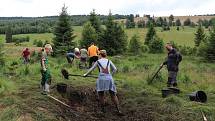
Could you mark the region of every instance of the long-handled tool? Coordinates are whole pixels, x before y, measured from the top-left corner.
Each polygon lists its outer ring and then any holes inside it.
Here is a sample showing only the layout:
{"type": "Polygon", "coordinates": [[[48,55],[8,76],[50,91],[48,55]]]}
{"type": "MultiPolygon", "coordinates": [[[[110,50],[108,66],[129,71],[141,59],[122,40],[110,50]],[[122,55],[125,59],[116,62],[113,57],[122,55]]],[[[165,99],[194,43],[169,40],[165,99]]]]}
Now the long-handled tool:
{"type": "Polygon", "coordinates": [[[52,96],[48,94],[47,96],[60,103],[69,108],[71,107],[67,104],[52,96]]]}
{"type": "Polygon", "coordinates": [[[148,82],[150,85],[159,72],[163,67],[163,65],[159,67],[159,68],[153,76],[152,79],[148,82]]]}
{"type": "Polygon", "coordinates": [[[205,115],[201,109],[202,118],[203,116],[203,121],[208,121],[205,115]]]}
{"type": "Polygon", "coordinates": [[[71,110],[75,116],[79,116],[79,115],[75,113],[75,111],[70,108],[72,107],[67,104],[52,96],[48,94],[47,96],[52,99],[56,101],[69,108],[70,112],[71,110]]]}
{"type": "MultiPolygon", "coordinates": [[[[75,76],[84,77],[83,75],[75,74],[69,74],[67,70],[66,69],[62,69],[61,72],[65,79],[69,79],[69,76],[75,76]]],[[[97,76],[89,75],[87,76],[86,77],[99,78],[97,76]]]]}

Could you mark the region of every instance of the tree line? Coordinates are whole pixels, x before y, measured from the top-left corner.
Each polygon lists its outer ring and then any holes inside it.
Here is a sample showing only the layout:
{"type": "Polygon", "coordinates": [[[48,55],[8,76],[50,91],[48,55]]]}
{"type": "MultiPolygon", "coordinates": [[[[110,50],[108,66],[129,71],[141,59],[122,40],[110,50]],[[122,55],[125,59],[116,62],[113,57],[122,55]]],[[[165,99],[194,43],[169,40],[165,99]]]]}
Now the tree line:
{"type": "MultiPolygon", "coordinates": [[[[53,31],[54,26],[55,26],[59,16],[49,16],[47,17],[0,17],[0,34],[5,34],[8,29],[11,29],[13,35],[14,34],[18,34],[37,33],[49,33],[53,31]]],[[[81,26],[88,20],[90,16],[88,15],[74,15],[70,16],[70,22],[72,26],[81,26]]],[[[128,16],[124,15],[120,15],[117,14],[113,15],[114,20],[115,19],[124,19],[128,16]]],[[[107,20],[108,16],[104,15],[98,15],[98,16],[102,23],[107,20]]]]}
{"type": "Polygon", "coordinates": [[[136,22],[135,23],[134,18],[137,17],[132,14],[130,14],[126,19],[126,20],[125,24],[126,28],[142,28],[149,27],[151,22],[152,23],[154,23],[152,24],[156,27],[162,27],[164,31],[165,30],[170,30],[170,27],[173,26],[189,26],[194,27],[200,24],[206,28],[208,28],[210,26],[214,26],[215,24],[215,18],[211,18],[210,20],[204,19],[199,19],[197,23],[191,22],[193,21],[189,18],[188,18],[182,23],[180,19],[174,19],[176,18],[172,15],[171,14],[168,18],[164,17],[159,17],[155,19],[155,17],[152,17],[149,15],[144,16],[147,17],[147,20],[142,20],[144,19],[139,20],[136,22]]]}

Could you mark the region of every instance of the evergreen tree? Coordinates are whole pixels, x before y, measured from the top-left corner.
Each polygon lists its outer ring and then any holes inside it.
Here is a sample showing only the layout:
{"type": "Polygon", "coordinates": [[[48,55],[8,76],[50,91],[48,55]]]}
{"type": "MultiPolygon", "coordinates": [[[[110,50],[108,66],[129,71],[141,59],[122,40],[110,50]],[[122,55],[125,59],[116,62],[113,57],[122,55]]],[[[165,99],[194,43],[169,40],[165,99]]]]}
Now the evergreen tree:
{"type": "Polygon", "coordinates": [[[141,49],[142,45],[140,41],[140,37],[139,36],[135,34],[134,37],[133,35],[129,43],[129,52],[135,53],[136,54],[140,54],[141,53],[141,49]]]}
{"type": "Polygon", "coordinates": [[[149,29],[148,27],[148,32],[147,32],[144,44],[147,45],[149,45],[152,39],[156,36],[156,32],[152,23],[151,22],[149,29]]]}
{"type": "Polygon", "coordinates": [[[134,15],[132,14],[130,14],[127,19],[126,22],[126,28],[135,28],[134,15]]]}
{"type": "Polygon", "coordinates": [[[173,26],[174,16],[171,14],[169,17],[169,26],[173,26]]]}
{"type": "Polygon", "coordinates": [[[126,49],[127,45],[127,36],[122,26],[119,24],[113,21],[113,18],[111,13],[110,12],[106,23],[106,25],[105,23],[106,28],[104,32],[102,44],[101,43],[102,47],[100,48],[106,49],[109,55],[114,55],[123,53],[126,49]]]}
{"type": "Polygon", "coordinates": [[[206,59],[211,62],[215,62],[215,27],[213,27],[213,28],[210,33],[210,34],[206,43],[206,50],[205,59],[206,59]]]}
{"type": "Polygon", "coordinates": [[[4,43],[0,42],[0,66],[6,65],[5,64],[4,55],[3,48],[3,44],[4,43]]]}
{"type": "Polygon", "coordinates": [[[198,47],[203,40],[204,42],[205,36],[204,29],[203,29],[201,24],[199,24],[198,28],[195,34],[195,38],[194,43],[195,41],[195,46],[198,47]]]}
{"type": "Polygon", "coordinates": [[[97,42],[98,34],[97,35],[95,28],[90,24],[92,23],[88,22],[84,24],[82,32],[82,39],[80,43],[81,46],[85,46],[88,47],[92,42],[96,43],[97,42]]]}
{"type": "Polygon", "coordinates": [[[176,22],[176,26],[181,26],[181,22],[180,19],[177,19],[176,22]]]}
{"type": "Polygon", "coordinates": [[[161,27],[163,26],[163,19],[164,18],[160,17],[156,20],[156,26],[161,27]]]}
{"type": "Polygon", "coordinates": [[[144,28],[145,26],[145,21],[143,20],[139,20],[137,23],[138,28],[144,28]]]}
{"type": "Polygon", "coordinates": [[[97,34],[98,33],[101,31],[101,24],[100,20],[97,16],[94,9],[93,10],[90,14],[90,16],[89,20],[94,28],[95,28],[97,34]]]}
{"type": "Polygon", "coordinates": [[[53,34],[55,35],[53,43],[54,45],[54,53],[57,54],[64,53],[69,50],[69,49],[74,48],[75,43],[73,42],[75,41],[73,41],[76,36],[73,33],[73,29],[71,28],[70,19],[70,18],[67,12],[67,7],[65,7],[65,4],[62,8],[62,10],[59,17],[56,27],[54,28],[54,32],[53,34]]]}
{"type": "Polygon", "coordinates": [[[184,22],[184,26],[190,26],[191,25],[191,21],[188,17],[184,22]]]}
{"type": "Polygon", "coordinates": [[[164,44],[163,40],[156,36],[155,35],[152,39],[150,44],[149,45],[149,49],[150,51],[148,52],[153,53],[163,53],[164,48],[164,44]]]}
{"type": "Polygon", "coordinates": [[[7,28],[6,33],[5,31],[6,37],[6,43],[8,43],[12,42],[12,30],[10,24],[7,28]]]}

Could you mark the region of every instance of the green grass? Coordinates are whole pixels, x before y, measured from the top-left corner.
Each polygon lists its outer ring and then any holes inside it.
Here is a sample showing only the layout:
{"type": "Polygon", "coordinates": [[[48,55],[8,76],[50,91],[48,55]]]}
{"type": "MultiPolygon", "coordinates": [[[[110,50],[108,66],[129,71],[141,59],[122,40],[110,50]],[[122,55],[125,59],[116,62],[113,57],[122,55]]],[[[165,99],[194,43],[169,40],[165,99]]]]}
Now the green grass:
{"type": "MultiPolygon", "coordinates": [[[[178,30],[177,32],[176,27],[172,27],[170,31],[167,31],[161,32],[161,28],[158,27],[156,28],[158,36],[164,40],[164,42],[168,42],[173,41],[178,44],[180,45],[184,45],[193,47],[194,45],[194,34],[196,30],[196,28],[186,27],[184,27],[184,31],[181,27],[179,32],[178,30]]],[[[25,46],[31,46],[34,40],[40,40],[44,41],[46,40],[50,42],[52,41],[53,37],[54,37],[52,33],[46,33],[42,34],[27,34],[13,35],[16,36],[29,36],[30,38],[30,43],[28,43],[22,44],[25,46]]],[[[133,29],[126,29],[126,32],[128,36],[128,39],[129,41],[134,34],[138,34],[139,35],[142,42],[144,42],[144,39],[147,32],[147,28],[137,28],[133,29]]],[[[76,36],[75,41],[78,43],[79,40],[81,40],[81,33],[83,28],[81,27],[83,26],[73,26],[74,32],[74,33],[76,36]]],[[[4,40],[5,35],[0,35],[0,40],[4,40]]],[[[206,32],[208,32],[207,29],[206,32]]]]}
{"type": "MultiPolygon", "coordinates": [[[[178,74],[178,82],[181,93],[175,96],[171,96],[167,98],[161,98],[161,90],[166,87],[167,76],[167,72],[166,68],[163,68],[160,73],[158,78],[156,78],[150,86],[147,82],[158,68],[165,58],[167,54],[145,54],[141,55],[125,55],[118,57],[109,57],[114,62],[118,69],[118,73],[114,77],[120,97],[120,102],[124,109],[127,113],[134,112],[134,117],[143,117],[147,115],[153,120],[160,121],[194,121],[202,121],[201,110],[205,113],[209,121],[215,120],[215,81],[215,64],[202,62],[199,57],[194,57],[184,56],[180,66],[180,70],[178,74]],[[205,91],[208,96],[208,102],[203,104],[189,101],[187,94],[199,90],[205,91]]],[[[49,33],[45,34],[25,34],[30,36],[31,42],[29,43],[25,43],[20,46],[16,46],[13,44],[5,44],[4,48],[6,53],[6,65],[0,68],[0,117],[0,121],[13,120],[15,121],[24,115],[30,115],[30,117],[37,121],[44,120],[56,120],[56,109],[60,109],[56,105],[47,98],[40,94],[41,90],[38,88],[40,83],[41,76],[40,71],[40,64],[36,57],[32,57],[32,63],[27,67],[22,64],[22,60],[19,59],[24,46],[28,45],[30,48],[37,49],[37,48],[31,46],[34,39],[49,40],[54,36],[49,33]],[[17,62],[19,64],[14,66],[12,64],[17,62]],[[38,107],[42,108],[45,110],[38,109],[38,107]],[[48,106],[48,108],[44,108],[44,107],[48,106]]],[[[67,64],[66,58],[62,56],[62,57],[53,58],[49,57],[49,64],[51,73],[53,77],[52,84],[53,85],[60,82],[70,84],[75,87],[80,86],[95,88],[95,79],[90,78],[72,77],[68,80],[64,80],[60,72],[62,68],[67,68],[71,74],[83,74],[87,71],[78,69],[76,65],[70,66],[72,65],[67,64]]],[[[161,32],[159,27],[157,32],[160,37],[166,38],[165,41],[173,40],[177,43],[181,45],[185,44],[192,47],[194,45],[193,41],[195,29],[193,28],[187,28],[183,31],[179,31],[173,30],[169,32],[161,32]]],[[[128,33],[129,39],[134,33],[139,33],[142,41],[146,33],[146,29],[130,29],[125,31],[128,33]]],[[[77,36],[76,41],[80,40],[82,27],[73,27],[77,36]]],[[[4,36],[0,34],[0,38],[4,38],[4,36]]],[[[15,35],[18,36],[26,36],[24,35],[15,35]]],[[[93,74],[97,74],[96,70],[93,74]]],[[[57,94],[53,92],[54,95],[57,94]]]]}

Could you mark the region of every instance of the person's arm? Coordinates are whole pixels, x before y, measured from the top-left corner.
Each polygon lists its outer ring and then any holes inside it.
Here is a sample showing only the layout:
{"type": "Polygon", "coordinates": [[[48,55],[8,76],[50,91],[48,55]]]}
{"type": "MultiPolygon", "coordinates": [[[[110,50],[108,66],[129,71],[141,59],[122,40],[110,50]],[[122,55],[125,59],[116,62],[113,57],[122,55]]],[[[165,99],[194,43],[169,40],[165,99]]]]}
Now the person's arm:
{"type": "Polygon", "coordinates": [[[96,61],[93,66],[88,70],[88,72],[84,74],[85,77],[95,69],[98,65],[98,63],[96,61]]]}
{"type": "Polygon", "coordinates": [[[116,66],[111,62],[113,61],[110,61],[110,65],[112,70],[112,74],[116,73],[117,69],[116,66]]]}

